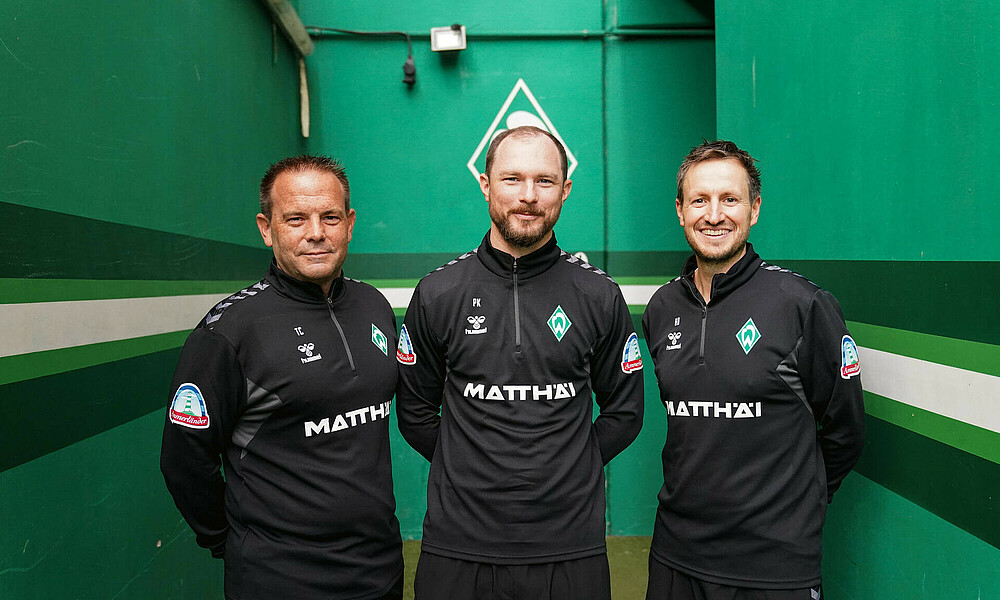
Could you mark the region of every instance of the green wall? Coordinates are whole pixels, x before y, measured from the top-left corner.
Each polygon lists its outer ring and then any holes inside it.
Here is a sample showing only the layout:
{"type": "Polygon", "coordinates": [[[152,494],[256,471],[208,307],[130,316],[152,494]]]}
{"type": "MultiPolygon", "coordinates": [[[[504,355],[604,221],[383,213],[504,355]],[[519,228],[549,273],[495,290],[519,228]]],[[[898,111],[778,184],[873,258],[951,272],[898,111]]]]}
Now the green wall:
{"type": "MultiPolygon", "coordinates": [[[[300,139],[297,60],[260,3],[231,0],[108,7],[17,0],[0,5],[0,220],[0,403],[8,417],[0,426],[0,597],[146,598],[219,596],[222,566],[199,549],[165,492],[156,466],[164,396],[185,333],[216,299],[259,277],[269,257],[253,225],[257,180],[274,158],[304,151],[334,154],[347,164],[358,221],[346,271],[385,288],[411,287],[420,276],[478,243],[488,225],[485,203],[466,164],[520,79],[577,158],[573,191],[556,231],[566,250],[582,250],[624,284],[636,320],[645,306],[643,287],[673,278],[688,250],[672,209],[675,167],[689,148],[716,135],[733,138],[761,159],[765,202],[752,239],[763,257],[801,272],[837,295],[862,352],[870,437],[861,462],[831,506],[826,534],[825,583],[830,598],[1000,598],[1000,521],[995,515],[1000,482],[1000,443],[994,398],[1000,397],[1000,313],[988,298],[1000,284],[1000,243],[983,217],[992,166],[986,144],[996,135],[1000,9],[978,3],[919,2],[901,8],[838,0],[820,5],[779,6],[694,0],[559,0],[547,3],[419,2],[404,9],[385,3],[295,1],[305,25],[374,30],[398,29],[413,33],[419,83],[411,90],[400,82],[406,51],[403,39],[318,36],[307,63],[313,137],[300,139]],[[456,22],[467,25],[470,48],[453,56],[430,52],[427,29],[456,22]]],[[[607,469],[609,535],[650,534],[666,425],[651,372],[646,369],[647,417],[641,437],[607,469]]],[[[420,537],[427,466],[392,430],[398,514],[407,538],[420,537]]],[[[539,111],[522,88],[501,117],[539,111]]]]}
{"type": "Polygon", "coordinates": [[[1000,520],[996,515],[1000,486],[1000,429],[995,402],[1000,395],[1000,318],[993,295],[1000,284],[1000,239],[981,215],[996,205],[991,194],[994,162],[990,146],[1000,131],[996,116],[1000,86],[1000,39],[994,34],[1000,8],[987,3],[919,1],[902,6],[840,0],[819,4],[717,3],[718,132],[737,141],[761,160],[764,193],[760,220],[751,237],[762,256],[805,275],[837,294],[862,353],[869,431],[865,454],[832,505],[826,533],[825,586],[831,598],[1000,598],[1000,520]]]}
{"type": "Polygon", "coordinates": [[[273,40],[271,19],[261,4],[234,0],[104,4],[14,0],[0,3],[0,215],[4,225],[0,246],[0,406],[5,416],[0,428],[0,598],[200,598],[221,596],[221,568],[201,551],[167,495],[158,468],[162,412],[179,347],[187,332],[219,297],[260,276],[269,260],[253,224],[257,180],[276,157],[306,150],[299,134],[297,61],[280,35],[273,40]]]}

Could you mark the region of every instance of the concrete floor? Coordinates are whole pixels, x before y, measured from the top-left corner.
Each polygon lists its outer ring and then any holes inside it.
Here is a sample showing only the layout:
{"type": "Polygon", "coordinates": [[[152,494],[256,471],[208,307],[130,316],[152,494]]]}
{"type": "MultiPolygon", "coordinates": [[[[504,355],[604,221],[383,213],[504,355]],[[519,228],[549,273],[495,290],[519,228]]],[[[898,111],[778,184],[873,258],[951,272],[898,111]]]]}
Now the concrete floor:
{"type": "MultiPolygon", "coordinates": [[[[626,537],[607,537],[608,554],[612,583],[612,600],[643,600],[645,596],[648,554],[651,537],[626,537]]],[[[403,541],[403,551],[405,568],[404,577],[404,600],[412,600],[414,596],[413,591],[413,579],[419,553],[420,541],[403,541]]]]}

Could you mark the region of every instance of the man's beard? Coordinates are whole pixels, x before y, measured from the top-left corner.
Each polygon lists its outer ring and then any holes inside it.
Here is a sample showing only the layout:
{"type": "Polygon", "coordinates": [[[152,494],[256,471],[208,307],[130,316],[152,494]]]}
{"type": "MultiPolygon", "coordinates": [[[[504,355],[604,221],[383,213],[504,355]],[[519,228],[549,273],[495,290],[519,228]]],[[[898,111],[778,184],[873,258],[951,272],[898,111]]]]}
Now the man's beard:
{"type": "Polygon", "coordinates": [[[693,251],[697,259],[700,266],[709,267],[714,266],[725,265],[735,258],[740,256],[745,249],[748,238],[749,231],[740,239],[736,239],[732,245],[727,248],[723,248],[721,252],[716,252],[710,255],[704,253],[693,238],[697,234],[692,232],[691,234],[685,229],[684,231],[686,240],[693,251]]]}
{"type": "Polygon", "coordinates": [[[512,220],[516,221],[516,217],[511,217],[515,210],[502,215],[494,210],[494,205],[491,201],[489,208],[490,217],[504,241],[513,247],[522,248],[529,248],[539,242],[551,232],[559,217],[560,208],[556,208],[552,214],[546,217],[542,211],[520,209],[519,213],[536,215],[543,218],[539,221],[534,221],[527,227],[519,227],[511,224],[512,220]]]}

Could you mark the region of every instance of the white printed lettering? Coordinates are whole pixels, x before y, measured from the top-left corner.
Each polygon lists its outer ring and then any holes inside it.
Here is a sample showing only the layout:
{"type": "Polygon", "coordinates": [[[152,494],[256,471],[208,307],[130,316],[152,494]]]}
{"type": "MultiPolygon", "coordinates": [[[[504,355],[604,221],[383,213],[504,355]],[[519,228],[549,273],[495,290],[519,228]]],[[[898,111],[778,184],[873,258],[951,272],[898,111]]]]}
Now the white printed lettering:
{"type": "Polygon", "coordinates": [[[305,436],[310,437],[315,434],[326,433],[330,433],[330,427],[329,418],[323,418],[318,424],[311,421],[305,422],[305,436]]]}
{"type": "Polygon", "coordinates": [[[385,419],[390,415],[391,401],[365,407],[339,414],[331,418],[327,417],[318,422],[308,421],[304,422],[304,431],[307,438],[319,434],[328,434],[374,422],[378,419],[385,419]]]}
{"type": "Polygon", "coordinates": [[[667,416],[690,417],[723,418],[729,419],[738,418],[753,418],[762,416],[761,402],[752,403],[693,401],[681,402],[665,401],[667,416]]]}
{"type": "Polygon", "coordinates": [[[712,402],[702,401],[697,402],[690,402],[689,404],[692,409],[692,416],[699,416],[699,408],[703,409],[702,410],[701,416],[710,416],[709,410],[712,405],[712,402]]]}
{"type": "Polygon", "coordinates": [[[566,398],[573,398],[577,394],[573,382],[557,383],[550,383],[538,385],[518,384],[494,385],[481,383],[467,382],[463,391],[463,397],[483,400],[512,401],[548,401],[566,398]]]}
{"type": "Polygon", "coordinates": [[[532,386],[533,398],[535,400],[539,400],[543,397],[547,400],[551,400],[553,396],[552,385],[546,385],[542,388],[536,385],[537,386],[532,386]]]}

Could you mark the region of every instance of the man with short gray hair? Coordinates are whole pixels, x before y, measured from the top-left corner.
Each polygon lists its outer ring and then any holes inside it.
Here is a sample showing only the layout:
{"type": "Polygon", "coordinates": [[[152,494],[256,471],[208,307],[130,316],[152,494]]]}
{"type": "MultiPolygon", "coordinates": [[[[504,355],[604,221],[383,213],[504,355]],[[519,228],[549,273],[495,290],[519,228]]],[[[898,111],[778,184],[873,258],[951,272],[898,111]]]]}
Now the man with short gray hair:
{"type": "Polygon", "coordinates": [[[261,212],[255,218],[265,244],[273,249],[274,258],[263,279],[217,304],[187,338],[176,370],[163,435],[160,467],[177,507],[195,533],[197,543],[225,561],[225,596],[231,600],[310,600],[314,599],[397,600],[402,597],[402,554],[391,476],[388,419],[397,376],[396,362],[390,352],[396,343],[395,314],[377,289],[342,275],[355,220],[345,170],[329,157],[297,156],[273,164],[261,182],[261,212]]]}

